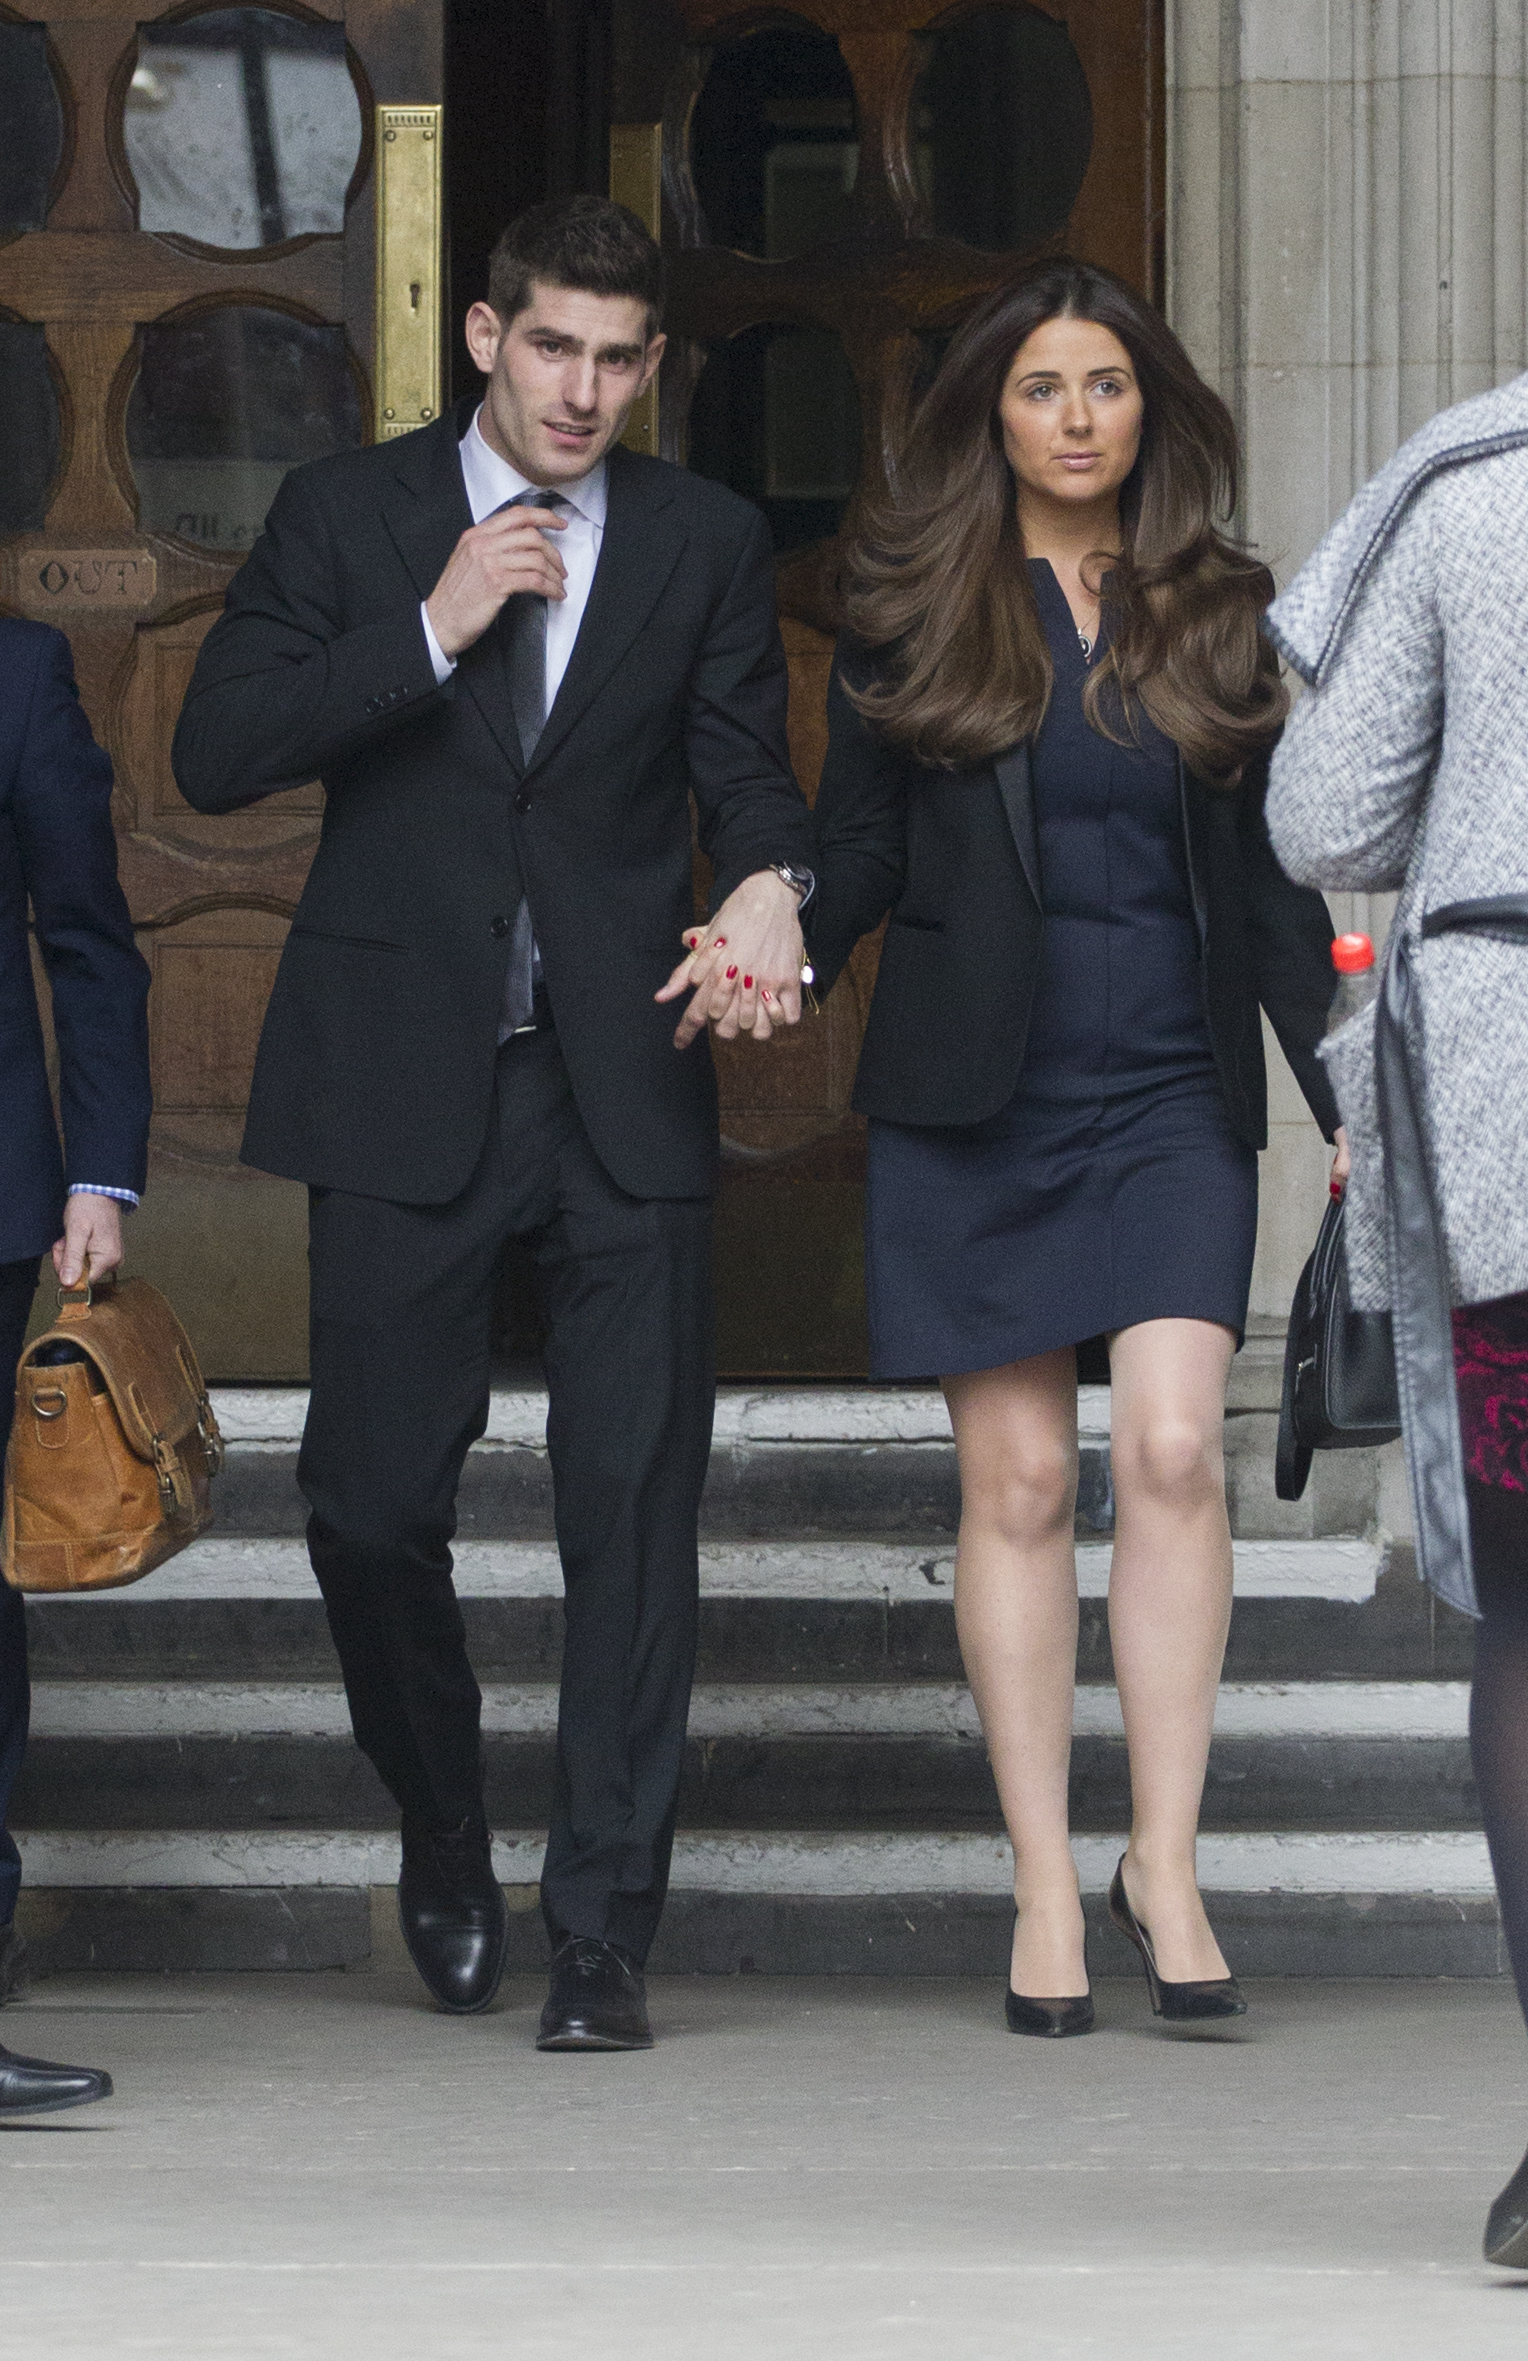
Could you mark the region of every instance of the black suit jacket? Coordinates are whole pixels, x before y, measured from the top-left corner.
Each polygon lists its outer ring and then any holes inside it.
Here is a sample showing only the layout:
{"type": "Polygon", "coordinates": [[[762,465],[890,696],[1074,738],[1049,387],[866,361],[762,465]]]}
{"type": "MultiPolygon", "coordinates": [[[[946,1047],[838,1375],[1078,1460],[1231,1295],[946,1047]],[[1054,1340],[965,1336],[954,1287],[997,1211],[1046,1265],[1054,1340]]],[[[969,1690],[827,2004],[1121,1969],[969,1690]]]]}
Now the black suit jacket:
{"type": "MultiPolygon", "coordinates": [[[[1027,747],[1019,745],[989,763],[950,772],[923,765],[874,736],[844,695],[840,667],[860,686],[872,676],[864,651],[841,646],[829,691],[829,749],[816,805],[818,891],[808,909],[809,947],[826,990],[858,940],[890,912],[853,1100],[866,1115],[906,1124],[949,1126],[984,1121],[1012,1098],[1022,1067],[1043,931],[1043,896],[1027,747]]],[[[1246,1144],[1261,1149],[1267,1141],[1266,1073],[1258,1004],[1265,1008],[1317,1122],[1331,1139],[1339,1113],[1317,1051],[1332,997],[1331,922],[1322,896],[1288,881],[1271,851],[1263,811],[1267,757],[1250,766],[1236,791],[1210,788],[1179,766],[1185,845],[1201,945],[1206,1017],[1231,1123],[1246,1144]]]]}
{"type": "Polygon", "coordinates": [[[142,1192],[151,1106],[146,1010],[149,971],[137,950],[119,878],[110,807],[112,772],[79,705],[67,639],[49,625],[0,618],[0,1263],[35,1258],[59,1237],[65,1186],[80,1183],[142,1192]],[[28,899],[49,984],[58,1051],[64,1151],[55,1124],[28,941],[28,899]]]}
{"type": "Polygon", "coordinates": [[[496,631],[466,652],[445,688],[436,685],[418,612],[470,519],[457,448],[474,406],[467,401],[433,425],[392,442],[317,462],[288,476],[200,654],[173,745],[176,779],[198,810],[229,811],[317,773],[328,791],[320,845],[284,951],[260,1043],[243,1152],[246,1162],[308,1182],[415,1204],[449,1202],[470,1178],[486,1136],[513,913],[527,895],[571,1085],[593,1146],[617,1184],[638,1197],[697,1197],[713,1189],[718,1152],[715,1084],[707,1042],[674,1051],[678,1006],[654,1004],[692,914],[690,796],[720,899],[747,875],[775,862],[810,865],[810,818],[788,763],[785,672],[768,535],[758,512],[725,489],[667,464],[613,449],[601,555],[574,652],[529,768],[524,765],[496,631]]]}

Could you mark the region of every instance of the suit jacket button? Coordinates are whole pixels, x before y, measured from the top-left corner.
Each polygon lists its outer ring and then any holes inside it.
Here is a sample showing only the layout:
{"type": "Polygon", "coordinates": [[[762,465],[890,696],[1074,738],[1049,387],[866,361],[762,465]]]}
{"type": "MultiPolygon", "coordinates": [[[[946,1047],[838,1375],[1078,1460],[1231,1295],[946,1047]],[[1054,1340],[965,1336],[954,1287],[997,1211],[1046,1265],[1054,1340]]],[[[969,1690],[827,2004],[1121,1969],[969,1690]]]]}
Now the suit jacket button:
{"type": "Polygon", "coordinates": [[[508,918],[502,915],[497,915],[491,920],[490,931],[495,938],[502,938],[510,932],[510,922],[508,918]]]}
{"type": "Polygon", "coordinates": [[[515,795],[514,802],[514,807],[517,812],[523,813],[530,808],[530,798],[527,793],[522,790],[515,795]]]}
{"type": "Polygon", "coordinates": [[[373,715],[381,709],[381,700],[373,696],[366,701],[366,713],[373,715]]]}

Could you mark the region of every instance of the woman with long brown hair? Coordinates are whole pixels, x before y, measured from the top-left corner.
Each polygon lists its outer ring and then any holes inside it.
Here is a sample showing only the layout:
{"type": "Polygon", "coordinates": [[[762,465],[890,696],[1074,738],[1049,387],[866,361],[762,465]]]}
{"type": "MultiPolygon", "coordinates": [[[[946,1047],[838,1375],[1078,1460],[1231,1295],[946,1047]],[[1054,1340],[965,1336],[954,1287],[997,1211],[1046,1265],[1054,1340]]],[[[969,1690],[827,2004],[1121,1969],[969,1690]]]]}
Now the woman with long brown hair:
{"type": "Polygon", "coordinates": [[[1330,925],[1321,897],[1286,882],[1269,850],[1261,805],[1286,699],[1260,624],[1272,579],[1218,529],[1236,498],[1232,420],[1156,312],[1110,273],[1056,260],[996,296],[958,333],[915,419],[892,489],[853,540],[818,811],[818,889],[808,937],[824,985],[860,938],[890,914],[854,1097],[869,1120],[867,1262],[874,1375],[888,1381],[938,1373],[950,1407],[963,1488],[955,1599],[960,1640],[1014,1850],[1016,1917],[1006,2010],[1014,2032],[1085,2032],[1093,2020],[1067,1803],[1076,1647],[1077,1345],[1103,1336],[1110,1352],[1116,1525],[1108,1612],[1131,1771],[1132,1827],[1109,1903],[1145,1963],[1153,2009],[1170,2018],[1234,2016],[1244,2009],[1196,1887],[1197,1824],[1231,1601],[1232,1554],[1221,1453],[1225,1383],[1246,1319],[1267,1108],[1259,1004],[1268,1012],[1322,1131],[1341,1146],[1335,1105],[1315,1053],[1331,998],[1330,925]]]}

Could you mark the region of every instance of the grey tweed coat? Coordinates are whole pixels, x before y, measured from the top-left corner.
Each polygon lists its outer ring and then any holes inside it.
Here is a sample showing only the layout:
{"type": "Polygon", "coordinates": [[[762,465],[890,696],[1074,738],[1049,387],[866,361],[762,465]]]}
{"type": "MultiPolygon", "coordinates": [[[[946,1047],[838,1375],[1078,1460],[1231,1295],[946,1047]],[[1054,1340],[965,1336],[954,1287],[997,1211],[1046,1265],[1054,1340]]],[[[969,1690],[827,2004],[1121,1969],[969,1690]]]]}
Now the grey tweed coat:
{"type": "MultiPolygon", "coordinates": [[[[1528,376],[1437,415],[1356,498],[1267,618],[1271,638],[1308,684],[1274,757],[1267,813],[1273,847],[1292,878],[1330,890],[1401,891],[1394,924],[1406,930],[1420,1014],[1412,1051],[1423,1075],[1423,1107],[1456,1304],[1528,1291],[1528,947],[1472,934],[1420,937],[1424,913],[1461,900],[1528,892],[1528,376]]],[[[1392,1302],[1370,1010],[1336,1034],[1325,1052],[1354,1153],[1345,1233],[1354,1303],[1375,1310],[1392,1302]]]]}

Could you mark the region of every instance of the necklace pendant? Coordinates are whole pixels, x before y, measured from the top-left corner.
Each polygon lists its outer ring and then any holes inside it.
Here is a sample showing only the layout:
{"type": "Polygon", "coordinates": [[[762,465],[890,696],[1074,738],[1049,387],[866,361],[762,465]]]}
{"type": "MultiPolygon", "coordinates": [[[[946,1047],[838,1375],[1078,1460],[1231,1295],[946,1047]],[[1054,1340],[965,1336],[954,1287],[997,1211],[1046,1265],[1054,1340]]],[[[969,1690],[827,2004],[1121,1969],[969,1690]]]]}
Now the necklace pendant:
{"type": "Polygon", "coordinates": [[[1090,662],[1093,651],[1094,641],[1079,627],[1077,631],[1077,635],[1085,663],[1090,662]]]}

